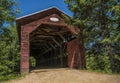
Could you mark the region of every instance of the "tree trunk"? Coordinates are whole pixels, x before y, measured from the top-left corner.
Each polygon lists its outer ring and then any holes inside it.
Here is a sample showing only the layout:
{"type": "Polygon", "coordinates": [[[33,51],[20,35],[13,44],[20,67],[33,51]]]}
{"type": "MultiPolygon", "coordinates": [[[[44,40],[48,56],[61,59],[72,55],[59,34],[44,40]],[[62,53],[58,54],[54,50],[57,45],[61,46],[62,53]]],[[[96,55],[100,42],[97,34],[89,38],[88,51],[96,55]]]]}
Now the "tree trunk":
{"type": "Polygon", "coordinates": [[[112,51],[112,49],[109,44],[108,48],[108,52],[110,63],[111,68],[112,72],[115,72],[115,68],[114,57],[112,51]]]}
{"type": "Polygon", "coordinates": [[[80,64],[80,68],[82,69],[86,69],[86,60],[85,56],[86,56],[84,44],[84,40],[83,33],[83,29],[81,30],[80,31],[78,35],[78,39],[80,43],[79,42],[80,46],[80,59],[81,57],[80,64]]]}

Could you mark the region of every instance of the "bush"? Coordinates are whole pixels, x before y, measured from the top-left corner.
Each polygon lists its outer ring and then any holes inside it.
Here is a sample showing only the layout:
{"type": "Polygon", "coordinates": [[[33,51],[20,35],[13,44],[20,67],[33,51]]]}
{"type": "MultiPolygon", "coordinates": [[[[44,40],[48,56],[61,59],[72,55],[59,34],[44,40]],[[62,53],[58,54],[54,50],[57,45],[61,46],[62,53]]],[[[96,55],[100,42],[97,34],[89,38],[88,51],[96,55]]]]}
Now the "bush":
{"type": "Polygon", "coordinates": [[[87,69],[89,70],[93,70],[107,73],[111,73],[112,72],[110,66],[109,57],[105,55],[87,55],[86,59],[87,63],[87,69]]]}

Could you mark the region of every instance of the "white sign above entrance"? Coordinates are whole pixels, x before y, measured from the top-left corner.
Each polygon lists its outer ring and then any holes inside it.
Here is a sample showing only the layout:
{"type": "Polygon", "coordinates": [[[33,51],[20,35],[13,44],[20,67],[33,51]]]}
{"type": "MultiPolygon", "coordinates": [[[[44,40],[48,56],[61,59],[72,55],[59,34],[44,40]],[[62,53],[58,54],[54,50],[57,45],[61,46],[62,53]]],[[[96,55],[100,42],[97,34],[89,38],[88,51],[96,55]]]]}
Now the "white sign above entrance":
{"type": "Polygon", "coordinates": [[[55,17],[51,17],[50,20],[50,21],[57,22],[59,21],[59,19],[55,17]]]}

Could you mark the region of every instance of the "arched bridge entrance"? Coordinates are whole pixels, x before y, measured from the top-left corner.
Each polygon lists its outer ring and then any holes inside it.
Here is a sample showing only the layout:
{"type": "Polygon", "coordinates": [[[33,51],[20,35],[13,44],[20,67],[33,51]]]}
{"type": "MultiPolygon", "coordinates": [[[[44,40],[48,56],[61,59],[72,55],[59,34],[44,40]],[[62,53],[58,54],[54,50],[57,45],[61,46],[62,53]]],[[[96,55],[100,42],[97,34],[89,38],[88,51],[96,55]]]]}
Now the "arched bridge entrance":
{"type": "Polygon", "coordinates": [[[80,55],[80,51],[82,51],[80,48],[79,42],[76,37],[76,36],[79,31],[78,29],[72,27],[71,25],[67,25],[64,20],[64,19],[61,18],[61,14],[65,14],[59,10],[55,8],[50,8],[50,9],[39,12],[26,16],[19,18],[17,18],[17,26],[20,42],[21,53],[20,58],[20,63],[21,73],[26,72],[28,73],[30,70],[30,56],[34,57],[36,63],[35,66],[36,67],[44,68],[49,67],[63,67],[78,68],[82,65],[86,66],[85,65],[85,57],[80,55]]]}

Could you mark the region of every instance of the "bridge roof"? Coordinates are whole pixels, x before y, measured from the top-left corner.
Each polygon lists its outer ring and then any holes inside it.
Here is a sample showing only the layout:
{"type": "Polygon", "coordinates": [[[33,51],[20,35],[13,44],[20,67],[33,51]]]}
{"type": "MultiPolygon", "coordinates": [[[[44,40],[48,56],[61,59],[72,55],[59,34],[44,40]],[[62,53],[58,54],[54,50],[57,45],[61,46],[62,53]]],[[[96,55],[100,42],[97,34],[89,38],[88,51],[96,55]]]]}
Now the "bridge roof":
{"type": "Polygon", "coordinates": [[[60,16],[61,18],[61,14],[63,14],[69,17],[71,16],[69,16],[62,11],[55,7],[52,7],[41,11],[36,12],[25,16],[20,17],[16,19],[17,27],[21,27],[19,26],[24,25],[39,19],[49,16],[53,14],[56,14],[60,16]]]}

